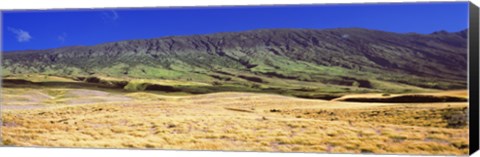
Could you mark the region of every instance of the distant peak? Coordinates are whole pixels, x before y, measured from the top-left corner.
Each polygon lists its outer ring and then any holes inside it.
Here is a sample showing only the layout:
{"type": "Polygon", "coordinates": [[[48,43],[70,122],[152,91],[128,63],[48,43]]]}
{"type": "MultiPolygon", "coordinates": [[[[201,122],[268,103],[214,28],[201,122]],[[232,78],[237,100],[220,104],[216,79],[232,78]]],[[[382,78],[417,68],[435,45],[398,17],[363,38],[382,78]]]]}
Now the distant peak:
{"type": "Polygon", "coordinates": [[[436,35],[440,35],[449,34],[449,32],[445,30],[438,30],[440,31],[436,31],[430,34],[436,35]]]}
{"type": "Polygon", "coordinates": [[[459,33],[467,33],[468,32],[468,28],[464,29],[463,29],[459,31],[453,32],[449,32],[445,30],[440,30],[430,33],[433,34],[444,34],[459,33]]]}
{"type": "Polygon", "coordinates": [[[430,34],[433,35],[457,35],[462,37],[463,38],[467,38],[468,34],[468,29],[464,29],[456,32],[449,32],[445,30],[436,31],[430,34]]]}
{"type": "Polygon", "coordinates": [[[462,36],[463,38],[467,38],[468,34],[468,29],[463,29],[465,30],[462,30],[458,32],[456,32],[456,34],[462,36]]]}

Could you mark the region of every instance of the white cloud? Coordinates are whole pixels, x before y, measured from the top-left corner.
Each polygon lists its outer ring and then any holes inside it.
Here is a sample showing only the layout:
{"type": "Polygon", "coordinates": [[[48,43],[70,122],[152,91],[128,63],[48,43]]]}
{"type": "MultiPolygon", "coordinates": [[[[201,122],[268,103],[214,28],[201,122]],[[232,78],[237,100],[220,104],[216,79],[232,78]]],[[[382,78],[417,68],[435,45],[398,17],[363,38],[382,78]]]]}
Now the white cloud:
{"type": "Polygon", "coordinates": [[[105,20],[115,21],[119,19],[119,16],[117,12],[113,10],[112,10],[108,12],[105,12],[101,15],[104,15],[101,17],[105,20]]]}
{"type": "Polygon", "coordinates": [[[63,43],[66,41],[67,35],[64,31],[61,35],[57,36],[57,39],[63,43]]]}
{"type": "Polygon", "coordinates": [[[15,34],[18,42],[27,42],[31,40],[32,38],[32,36],[28,33],[30,32],[24,31],[25,30],[9,27],[8,26],[8,30],[15,34]]]}

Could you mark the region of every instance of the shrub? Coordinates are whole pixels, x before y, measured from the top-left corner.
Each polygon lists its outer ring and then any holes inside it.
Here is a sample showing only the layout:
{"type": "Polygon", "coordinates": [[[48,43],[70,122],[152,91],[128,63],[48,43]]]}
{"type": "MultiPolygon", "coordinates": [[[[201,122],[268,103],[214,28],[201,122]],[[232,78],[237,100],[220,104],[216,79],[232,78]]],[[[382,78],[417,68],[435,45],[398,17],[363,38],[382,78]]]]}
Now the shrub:
{"type": "Polygon", "coordinates": [[[124,87],[125,90],[134,91],[142,91],[146,89],[147,85],[148,84],[141,82],[137,82],[131,81],[125,86],[124,87]]]}
{"type": "Polygon", "coordinates": [[[221,86],[222,84],[222,83],[217,81],[213,81],[212,84],[214,86],[221,86]]]}
{"type": "Polygon", "coordinates": [[[282,112],[278,109],[271,109],[270,112],[282,112]]]}
{"type": "Polygon", "coordinates": [[[464,127],[468,125],[467,123],[468,123],[467,119],[467,115],[465,112],[459,111],[448,111],[443,114],[443,118],[447,123],[447,127],[452,128],[460,128],[464,127]]]}

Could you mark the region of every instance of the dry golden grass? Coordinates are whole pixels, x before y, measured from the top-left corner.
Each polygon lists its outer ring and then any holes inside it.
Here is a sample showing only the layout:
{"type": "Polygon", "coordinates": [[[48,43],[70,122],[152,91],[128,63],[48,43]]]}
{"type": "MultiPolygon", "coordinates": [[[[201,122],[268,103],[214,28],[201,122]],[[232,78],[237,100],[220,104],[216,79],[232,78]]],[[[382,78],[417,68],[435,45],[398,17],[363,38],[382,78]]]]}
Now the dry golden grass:
{"type": "Polygon", "coordinates": [[[300,152],[382,153],[437,154],[448,154],[463,155],[468,153],[468,126],[454,121],[452,126],[450,119],[457,119],[463,116],[467,103],[397,104],[381,103],[361,103],[302,99],[268,94],[240,93],[229,92],[188,96],[167,96],[144,92],[132,93],[103,93],[99,91],[87,91],[95,94],[90,97],[97,97],[96,101],[81,103],[69,103],[86,98],[71,93],[83,93],[77,89],[5,89],[2,100],[7,103],[2,111],[2,137],[4,145],[27,146],[75,147],[117,148],[148,148],[202,150],[267,151],[300,152]],[[30,103],[31,92],[44,94],[48,96],[36,102],[39,106],[32,108],[11,107],[30,103]],[[130,98],[120,101],[110,101],[120,98],[130,98]],[[454,118],[448,117],[449,113],[459,116],[454,118]]]}

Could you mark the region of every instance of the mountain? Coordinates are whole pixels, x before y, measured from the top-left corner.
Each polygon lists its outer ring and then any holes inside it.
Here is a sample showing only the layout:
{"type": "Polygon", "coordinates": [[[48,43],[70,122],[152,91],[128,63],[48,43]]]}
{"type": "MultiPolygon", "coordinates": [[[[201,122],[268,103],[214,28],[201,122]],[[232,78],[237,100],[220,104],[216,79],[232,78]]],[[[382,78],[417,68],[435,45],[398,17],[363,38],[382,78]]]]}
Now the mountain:
{"type": "Polygon", "coordinates": [[[465,89],[467,85],[467,31],[453,32],[440,31],[429,34],[408,33],[404,34],[357,28],[343,28],[318,30],[308,29],[268,29],[239,32],[218,33],[206,35],[174,36],[151,39],[122,41],[90,46],[79,46],[42,50],[20,51],[3,53],[3,76],[22,74],[44,74],[64,76],[101,76],[128,79],[140,78],[177,80],[208,83],[220,86],[241,86],[268,89],[294,89],[298,92],[320,91],[329,93],[355,91],[388,91],[395,92],[437,89],[465,89]]]}

